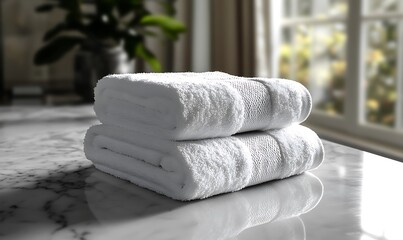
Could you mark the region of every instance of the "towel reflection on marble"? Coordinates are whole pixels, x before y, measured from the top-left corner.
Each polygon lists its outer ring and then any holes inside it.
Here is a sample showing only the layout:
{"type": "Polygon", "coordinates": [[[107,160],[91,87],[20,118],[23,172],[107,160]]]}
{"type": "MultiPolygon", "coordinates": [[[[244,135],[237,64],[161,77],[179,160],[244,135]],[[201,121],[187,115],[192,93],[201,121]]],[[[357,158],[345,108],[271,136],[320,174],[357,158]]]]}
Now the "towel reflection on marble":
{"type": "Polygon", "coordinates": [[[254,236],[259,235],[273,237],[272,233],[280,239],[305,239],[305,230],[302,221],[298,216],[311,210],[317,205],[323,195],[323,186],[319,179],[309,173],[304,174],[279,181],[271,182],[248,188],[242,191],[221,195],[205,200],[188,203],[179,202],[130,184],[122,184],[121,180],[100,172],[94,172],[86,179],[87,183],[94,187],[86,189],[85,193],[88,201],[88,205],[94,215],[101,224],[103,230],[91,233],[92,237],[110,239],[130,239],[134,237],[138,239],[227,239],[237,236],[237,239],[248,239],[252,230],[254,236]]]}

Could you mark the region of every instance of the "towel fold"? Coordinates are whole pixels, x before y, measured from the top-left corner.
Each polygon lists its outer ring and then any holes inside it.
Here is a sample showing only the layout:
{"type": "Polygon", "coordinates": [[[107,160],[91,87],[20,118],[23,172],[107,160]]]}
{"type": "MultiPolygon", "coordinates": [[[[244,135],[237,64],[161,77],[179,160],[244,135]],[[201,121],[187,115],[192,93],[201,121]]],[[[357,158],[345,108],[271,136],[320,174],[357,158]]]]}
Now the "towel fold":
{"type": "Polygon", "coordinates": [[[251,132],[223,138],[208,139],[195,141],[177,141],[165,140],[155,137],[113,126],[101,124],[90,128],[87,132],[84,143],[84,148],[87,158],[94,162],[95,167],[102,171],[130,181],[138,185],[155,191],[178,200],[189,200],[203,198],[222,193],[236,191],[248,186],[272,180],[285,178],[318,167],[323,159],[324,152],[322,143],[316,134],[306,127],[295,125],[283,129],[260,132],[251,132]]]}
{"type": "Polygon", "coordinates": [[[237,133],[255,130],[264,130],[281,128],[304,121],[310,113],[312,104],[311,97],[307,89],[298,82],[281,79],[247,78],[238,77],[220,72],[207,72],[203,73],[152,73],[108,75],[99,81],[95,90],[95,103],[94,108],[98,118],[103,123],[122,127],[162,138],[177,140],[190,140],[230,136],[237,133]]]}
{"type": "Polygon", "coordinates": [[[323,187],[319,179],[311,174],[304,174],[279,181],[263,184],[234,193],[219,196],[201,201],[183,202],[174,201],[138,187],[124,183],[105,174],[95,172],[85,180],[89,187],[87,187],[85,193],[88,205],[96,219],[105,227],[101,233],[95,233],[111,239],[128,239],[135,235],[137,239],[212,239],[212,240],[233,238],[240,239],[251,239],[241,234],[251,231],[257,237],[259,232],[264,236],[276,236],[280,233],[284,234],[280,239],[305,239],[304,228],[298,216],[311,210],[317,205],[323,195],[323,187]]]}

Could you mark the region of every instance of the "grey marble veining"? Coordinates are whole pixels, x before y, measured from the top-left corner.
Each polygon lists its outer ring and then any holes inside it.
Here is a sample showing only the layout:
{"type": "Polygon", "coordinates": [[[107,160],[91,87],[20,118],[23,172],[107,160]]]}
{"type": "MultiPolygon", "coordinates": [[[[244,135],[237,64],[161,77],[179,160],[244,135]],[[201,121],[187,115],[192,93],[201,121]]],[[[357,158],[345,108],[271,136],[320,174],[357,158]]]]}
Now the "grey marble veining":
{"type": "Polygon", "coordinates": [[[403,164],[389,159],[325,141],[326,158],[324,164],[310,174],[305,174],[288,179],[263,184],[230,194],[225,194],[204,200],[185,203],[175,201],[97,171],[82,153],[82,142],[86,128],[97,122],[90,106],[63,108],[0,108],[0,239],[187,239],[355,239],[359,240],[382,239],[403,239],[403,190],[403,164]]]}

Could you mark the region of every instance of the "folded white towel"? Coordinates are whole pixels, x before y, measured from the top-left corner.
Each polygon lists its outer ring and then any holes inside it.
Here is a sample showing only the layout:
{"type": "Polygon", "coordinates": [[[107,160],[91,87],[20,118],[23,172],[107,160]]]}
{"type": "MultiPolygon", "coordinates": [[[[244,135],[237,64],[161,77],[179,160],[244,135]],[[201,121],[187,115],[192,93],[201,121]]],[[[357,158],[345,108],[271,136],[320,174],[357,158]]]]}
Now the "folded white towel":
{"type": "Polygon", "coordinates": [[[321,199],[323,191],[323,187],[319,179],[311,174],[304,174],[286,179],[256,186],[235,193],[227,194],[200,201],[194,201],[185,203],[172,200],[133,185],[128,185],[118,180],[99,172],[94,172],[85,180],[89,187],[84,191],[91,211],[96,218],[105,228],[100,232],[94,231],[96,239],[98,235],[108,239],[130,239],[133,235],[138,239],[209,239],[213,240],[234,238],[247,229],[255,233],[260,231],[264,232],[263,236],[283,234],[277,239],[304,239],[304,228],[297,216],[313,209],[321,199]]]}
{"type": "Polygon", "coordinates": [[[236,133],[254,130],[263,130],[287,127],[293,123],[299,123],[305,120],[311,111],[311,97],[306,88],[297,82],[283,79],[245,78],[233,76],[222,72],[207,72],[203,73],[150,73],[111,75],[105,77],[99,81],[95,90],[95,103],[94,108],[98,118],[103,123],[119,126],[147,134],[169,139],[180,140],[202,139],[206,138],[231,136],[236,133]]]}
{"type": "Polygon", "coordinates": [[[90,128],[85,137],[84,148],[87,158],[94,162],[96,168],[100,170],[176,199],[187,200],[203,198],[222,193],[236,191],[248,186],[275,179],[285,178],[319,166],[323,159],[324,152],[322,142],[315,133],[306,127],[296,125],[283,129],[241,134],[230,137],[192,141],[179,141],[163,140],[159,138],[127,130],[119,127],[101,124],[90,128]]]}

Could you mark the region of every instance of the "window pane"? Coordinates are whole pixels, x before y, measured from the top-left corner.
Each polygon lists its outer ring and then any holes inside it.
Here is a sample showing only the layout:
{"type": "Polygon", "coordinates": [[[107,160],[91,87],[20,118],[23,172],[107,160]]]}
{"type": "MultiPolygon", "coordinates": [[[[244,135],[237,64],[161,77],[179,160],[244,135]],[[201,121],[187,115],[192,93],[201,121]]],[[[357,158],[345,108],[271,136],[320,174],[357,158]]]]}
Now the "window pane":
{"type": "Polygon", "coordinates": [[[324,111],[329,114],[333,115],[338,114],[342,114],[344,110],[345,88],[346,60],[346,33],[345,24],[339,23],[314,27],[314,38],[312,59],[311,60],[312,64],[309,88],[313,96],[313,104],[316,109],[324,111]]]}
{"type": "Polygon", "coordinates": [[[344,23],[336,23],[332,24],[325,24],[312,26],[306,25],[298,25],[294,27],[283,28],[282,39],[282,43],[280,51],[279,68],[279,77],[291,79],[298,81],[307,87],[310,91],[313,97],[314,108],[325,112],[332,115],[338,115],[343,113],[344,105],[344,92],[346,68],[346,31],[344,23]]]}
{"type": "Polygon", "coordinates": [[[295,1],[291,0],[283,0],[283,18],[291,18],[292,16],[293,2],[295,1]]]}
{"type": "Polygon", "coordinates": [[[297,2],[297,16],[301,17],[305,16],[312,16],[313,4],[313,0],[300,0],[295,2],[297,2]]]}
{"type": "Polygon", "coordinates": [[[330,17],[342,17],[346,16],[347,11],[348,7],[347,0],[283,0],[282,2],[283,14],[283,18],[289,19],[294,17],[303,18],[317,18],[322,19],[330,17]]]}
{"type": "Polygon", "coordinates": [[[396,75],[397,77],[397,42],[398,26],[396,21],[377,21],[366,24],[366,46],[365,55],[366,59],[364,77],[365,75],[366,97],[365,105],[366,113],[365,118],[367,122],[378,124],[385,126],[392,127],[395,125],[396,118],[395,113],[395,106],[397,98],[396,75]]]}
{"type": "Polygon", "coordinates": [[[398,0],[364,0],[366,1],[367,11],[369,13],[376,13],[389,12],[393,12],[398,11],[398,0]]]}
{"type": "Polygon", "coordinates": [[[316,0],[315,3],[314,8],[314,12],[316,17],[324,18],[329,17],[341,17],[346,16],[348,7],[347,0],[316,0]]]}
{"type": "Polygon", "coordinates": [[[311,50],[311,39],[310,28],[305,25],[299,25],[295,27],[284,28],[282,32],[282,44],[280,49],[279,70],[279,76],[283,78],[296,80],[308,87],[309,77],[310,58],[311,50]]]}
{"type": "Polygon", "coordinates": [[[292,62],[293,52],[292,45],[293,47],[292,40],[292,29],[290,28],[284,28],[282,31],[282,44],[280,48],[279,70],[279,75],[281,78],[292,79],[291,72],[291,66],[292,62]]]}
{"type": "Polygon", "coordinates": [[[282,28],[278,75],[283,78],[292,79],[298,81],[307,87],[310,91],[313,97],[313,104],[315,109],[331,115],[339,115],[343,114],[344,108],[344,91],[346,68],[346,27],[345,23],[342,19],[336,18],[331,22],[322,20],[331,17],[345,17],[348,9],[348,0],[283,0],[283,17],[289,19],[282,28]],[[302,18],[307,23],[300,23],[299,19],[292,20],[293,17],[302,18]]]}
{"type": "Polygon", "coordinates": [[[298,25],[295,30],[296,31],[295,36],[295,45],[294,43],[295,48],[294,53],[295,55],[293,65],[293,72],[295,73],[292,79],[298,81],[304,85],[308,87],[309,83],[310,67],[310,63],[312,44],[312,39],[311,28],[305,25],[298,25]]]}

